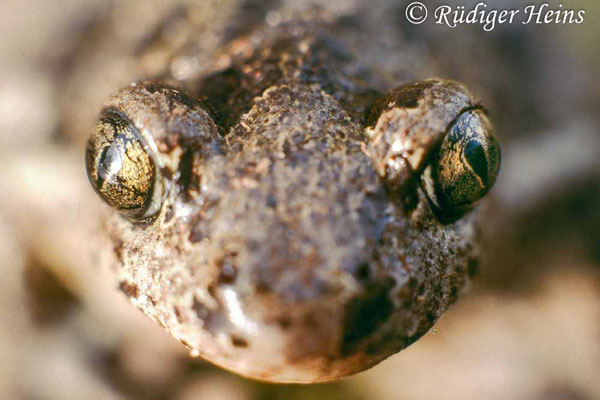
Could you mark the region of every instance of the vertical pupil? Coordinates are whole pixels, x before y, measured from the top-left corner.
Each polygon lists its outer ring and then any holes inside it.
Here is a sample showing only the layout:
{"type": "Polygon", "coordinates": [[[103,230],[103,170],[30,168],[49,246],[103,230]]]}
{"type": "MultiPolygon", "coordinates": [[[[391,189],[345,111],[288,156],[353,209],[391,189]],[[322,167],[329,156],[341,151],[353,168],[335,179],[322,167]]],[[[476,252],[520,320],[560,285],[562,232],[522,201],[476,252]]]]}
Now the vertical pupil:
{"type": "Polygon", "coordinates": [[[466,145],[464,150],[464,154],[467,161],[473,170],[481,179],[485,187],[487,187],[489,183],[488,168],[486,156],[483,147],[479,141],[475,140],[470,140],[466,145]]]}

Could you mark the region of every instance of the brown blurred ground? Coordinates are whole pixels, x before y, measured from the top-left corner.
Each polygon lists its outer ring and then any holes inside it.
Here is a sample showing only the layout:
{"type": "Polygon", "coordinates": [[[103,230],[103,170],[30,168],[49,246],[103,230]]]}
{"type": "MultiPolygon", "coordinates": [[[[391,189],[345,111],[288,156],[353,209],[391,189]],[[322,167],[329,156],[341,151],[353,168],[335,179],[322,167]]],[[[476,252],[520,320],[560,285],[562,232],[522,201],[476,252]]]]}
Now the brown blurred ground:
{"type": "MultiPolygon", "coordinates": [[[[486,225],[485,257],[470,292],[445,314],[433,331],[408,349],[366,372],[331,384],[308,386],[271,385],[248,381],[188,357],[183,347],[138,312],[112,287],[102,286],[101,272],[94,268],[102,255],[88,253],[83,244],[98,228],[91,215],[102,208],[85,181],[81,145],[105,95],[138,76],[134,50],[176,2],[139,0],[124,2],[63,0],[0,2],[0,55],[0,149],[3,164],[0,173],[0,353],[0,399],[508,399],[600,399],[600,120],[597,111],[600,105],[600,6],[596,1],[572,1],[567,5],[587,10],[585,24],[570,26],[509,26],[484,34],[479,27],[444,28],[430,25],[412,26],[403,21],[403,3],[392,1],[376,2],[360,27],[401,35],[428,54],[435,54],[429,72],[464,81],[485,99],[496,123],[503,146],[503,166],[493,196],[486,204],[490,217],[486,225]],[[377,27],[377,6],[385,17],[377,27]],[[98,23],[106,19],[120,22],[112,25],[98,23]]],[[[202,1],[200,8],[219,17],[216,7],[229,7],[241,22],[277,15],[268,11],[310,8],[311,1],[232,2],[202,1]]],[[[316,2],[351,29],[364,3],[349,1],[316,2]]],[[[400,55],[382,51],[393,36],[365,50],[374,64],[403,62],[400,55]]],[[[523,7],[522,1],[493,2],[495,7],[523,7]]]]}

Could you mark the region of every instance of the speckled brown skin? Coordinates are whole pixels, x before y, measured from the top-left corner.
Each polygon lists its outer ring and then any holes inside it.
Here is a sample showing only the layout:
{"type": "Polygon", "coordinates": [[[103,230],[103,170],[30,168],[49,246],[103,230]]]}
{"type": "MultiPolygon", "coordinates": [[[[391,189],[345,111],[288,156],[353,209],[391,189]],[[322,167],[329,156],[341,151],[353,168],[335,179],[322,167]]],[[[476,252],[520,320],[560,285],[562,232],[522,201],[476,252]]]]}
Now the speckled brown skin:
{"type": "MultiPolygon", "coordinates": [[[[366,86],[363,73],[322,29],[295,23],[250,36],[228,50],[226,67],[209,75],[176,83],[205,103],[193,103],[156,83],[140,83],[123,90],[107,101],[106,107],[123,111],[144,137],[160,168],[165,184],[164,201],[156,218],[135,224],[115,213],[105,225],[114,242],[115,271],[120,287],[138,307],[188,347],[217,365],[246,376],[276,382],[313,382],[329,380],[364,370],[413,343],[428,330],[464,288],[476,262],[474,212],[451,224],[439,223],[418,180],[421,167],[402,171],[405,181],[400,192],[386,182],[385,168],[381,169],[382,146],[390,147],[389,124],[376,122],[386,113],[379,109],[366,121],[377,94],[366,86]],[[191,116],[201,115],[202,124],[189,124],[191,116]]],[[[411,165],[423,165],[458,111],[474,100],[459,84],[457,91],[450,91],[437,101],[452,105],[440,114],[430,113],[431,101],[423,101],[418,91],[409,100],[417,112],[427,117],[412,133],[421,139],[410,146],[419,156],[411,165]]]]}

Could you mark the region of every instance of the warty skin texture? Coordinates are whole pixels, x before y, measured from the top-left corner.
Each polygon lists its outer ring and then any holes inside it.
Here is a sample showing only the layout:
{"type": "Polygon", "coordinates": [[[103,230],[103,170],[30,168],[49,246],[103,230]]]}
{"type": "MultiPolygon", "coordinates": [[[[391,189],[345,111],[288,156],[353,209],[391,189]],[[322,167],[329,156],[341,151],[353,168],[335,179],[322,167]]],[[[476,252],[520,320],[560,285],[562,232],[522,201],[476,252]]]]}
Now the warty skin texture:
{"type": "Polygon", "coordinates": [[[367,87],[364,71],[352,67],[352,60],[323,29],[303,24],[292,24],[270,30],[231,55],[227,67],[210,75],[184,81],[140,82],[120,91],[107,101],[105,110],[119,110],[134,124],[161,174],[163,193],[158,214],[134,223],[115,212],[105,225],[114,245],[114,270],[119,286],[140,309],[197,354],[218,365],[245,376],[270,381],[308,383],[329,380],[364,370],[411,344],[429,330],[465,286],[477,263],[475,211],[451,223],[441,223],[434,213],[419,176],[459,111],[479,104],[460,84],[437,80],[436,84],[453,90],[442,91],[435,112],[422,92],[409,93],[411,108],[400,112],[393,106],[387,113],[418,113],[428,116],[411,134],[420,139],[409,145],[414,158],[402,155],[399,165],[385,161],[397,138],[379,118],[396,118],[373,106],[383,96],[367,87]],[[382,161],[398,171],[405,162],[411,167],[398,173],[401,184],[390,183],[389,168],[381,167],[382,161]],[[185,89],[170,89],[172,82],[185,89]]]}

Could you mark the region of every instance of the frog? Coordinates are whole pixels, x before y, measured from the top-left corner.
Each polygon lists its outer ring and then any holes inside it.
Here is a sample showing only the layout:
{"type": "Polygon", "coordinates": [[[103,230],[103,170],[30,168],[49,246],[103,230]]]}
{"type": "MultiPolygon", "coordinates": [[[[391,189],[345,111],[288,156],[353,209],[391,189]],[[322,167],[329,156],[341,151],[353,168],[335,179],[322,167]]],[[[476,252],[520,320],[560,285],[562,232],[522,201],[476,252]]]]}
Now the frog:
{"type": "Polygon", "coordinates": [[[112,273],[116,284],[132,303],[198,356],[225,369],[253,379],[284,383],[309,383],[329,381],[368,369],[423,337],[466,288],[477,267],[479,211],[476,206],[494,185],[500,166],[500,146],[484,105],[462,83],[440,78],[400,83],[384,92],[370,86],[373,78],[326,28],[313,21],[292,21],[246,33],[220,49],[221,64],[212,70],[181,76],[168,72],[136,81],[107,98],[87,143],[84,162],[92,188],[113,211],[102,223],[113,247],[112,273]]]}

